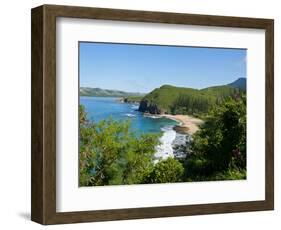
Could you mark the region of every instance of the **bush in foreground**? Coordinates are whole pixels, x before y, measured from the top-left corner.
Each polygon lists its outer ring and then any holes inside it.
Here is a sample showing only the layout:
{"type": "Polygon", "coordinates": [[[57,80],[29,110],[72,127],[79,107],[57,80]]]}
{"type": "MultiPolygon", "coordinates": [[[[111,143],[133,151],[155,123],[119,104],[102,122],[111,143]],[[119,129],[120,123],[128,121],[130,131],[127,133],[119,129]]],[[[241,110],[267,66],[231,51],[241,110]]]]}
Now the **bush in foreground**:
{"type": "Polygon", "coordinates": [[[124,122],[115,121],[111,119],[104,120],[96,124],[87,122],[85,118],[86,116],[82,105],[80,108],[80,157],[79,161],[80,167],[80,178],[79,182],[80,186],[106,185],[123,184],[132,184],[143,183],[146,177],[150,172],[153,165],[153,156],[155,149],[155,147],[158,143],[158,135],[151,134],[147,134],[139,136],[130,131],[130,124],[128,121],[124,122]]]}

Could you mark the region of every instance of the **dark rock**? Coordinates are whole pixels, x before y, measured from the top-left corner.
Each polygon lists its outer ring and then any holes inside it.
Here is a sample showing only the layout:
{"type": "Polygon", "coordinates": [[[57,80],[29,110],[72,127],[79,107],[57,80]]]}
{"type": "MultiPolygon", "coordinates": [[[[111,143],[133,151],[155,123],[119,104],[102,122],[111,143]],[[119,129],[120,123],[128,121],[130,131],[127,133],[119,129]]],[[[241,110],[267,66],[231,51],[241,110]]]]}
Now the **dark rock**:
{"type": "Polygon", "coordinates": [[[141,100],[139,107],[139,111],[144,113],[157,114],[162,114],[165,112],[161,110],[161,109],[157,107],[157,105],[147,101],[148,100],[141,100]]]}
{"type": "Polygon", "coordinates": [[[172,128],[178,133],[183,134],[188,134],[189,128],[187,127],[177,125],[172,128]]]}
{"type": "Polygon", "coordinates": [[[172,144],[174,157],[176,159],[185,159],[187,155],[189,155],[191,150],[190,150],[192,139],[191,135],[186,134],[182,134],[178,133],[177,132],[176,137],[172,144]]]}

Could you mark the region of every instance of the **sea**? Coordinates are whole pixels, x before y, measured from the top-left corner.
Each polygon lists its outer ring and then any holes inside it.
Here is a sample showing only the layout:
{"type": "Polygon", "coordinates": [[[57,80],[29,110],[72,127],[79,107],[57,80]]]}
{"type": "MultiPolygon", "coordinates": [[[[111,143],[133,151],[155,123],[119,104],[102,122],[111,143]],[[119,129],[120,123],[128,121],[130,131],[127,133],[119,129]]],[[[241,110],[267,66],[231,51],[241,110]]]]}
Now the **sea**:
{"type": "Polygon", "coordinates": [[[128,103],[124,103],[120,102],[119,98],[113,97],[90,97],[80,96],[80,104],[84,106],[86,111],[88,120],[94,122],[98,122],[105,119],[111,118],[120,121],[130,120],[131,124],[131,130],[137,134],[148,133],[161,133],[160,144],[156,147],[155,154],[155,162],[157,162],[161,159],[165,159],[169,157],[174,157],[174,152],[173,145],[176,139],[181,134],[177,134],[173,127],[179,124],[177,121],[153,115],[144,114],[138,111],[139,104],[128,103]]]}

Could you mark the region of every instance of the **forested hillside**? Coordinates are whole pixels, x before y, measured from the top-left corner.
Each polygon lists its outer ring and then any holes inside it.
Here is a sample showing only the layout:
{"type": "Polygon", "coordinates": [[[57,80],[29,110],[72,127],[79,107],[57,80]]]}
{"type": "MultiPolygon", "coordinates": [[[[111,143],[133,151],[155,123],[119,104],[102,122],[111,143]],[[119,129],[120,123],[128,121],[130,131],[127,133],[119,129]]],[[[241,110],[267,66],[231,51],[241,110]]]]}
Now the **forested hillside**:
{"type": "Polygon", "coordinates": [[[209,87],[201,90],[189,88],[177,87],[169,85],[164,85],[159,88],[154,89],[154,90],[145,96],[143,98],[140,103],[139,109],[141,112],[145,112],[153,114],[193,114],[193,115],[205,113],[207,112],[215,106],[223,102],[226,98],[230,96],[234,97],[244,92],[243,88],[234,87],[230,85],[219,86],[209,87]]]}

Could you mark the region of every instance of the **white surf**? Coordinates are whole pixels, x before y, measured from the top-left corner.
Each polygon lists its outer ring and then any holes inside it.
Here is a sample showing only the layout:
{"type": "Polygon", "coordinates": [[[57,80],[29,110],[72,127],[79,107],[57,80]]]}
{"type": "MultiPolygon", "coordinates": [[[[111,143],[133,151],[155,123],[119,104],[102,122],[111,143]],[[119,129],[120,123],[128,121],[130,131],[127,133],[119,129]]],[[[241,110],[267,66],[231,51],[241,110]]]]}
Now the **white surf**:
{"type": "Polygon", "coordinates": [[[160,139],[159,138],[160,143],[157,147],[156,145],[156,152],[154,156],[155,158],[154,163],[156,163],[160,160],[164,160],[168,158],[169,157],[174,157],[172,144],[176,137],[176,133],[173,129],[173,126],[167,126],[160,129],[164,132],[160,139]]]}

